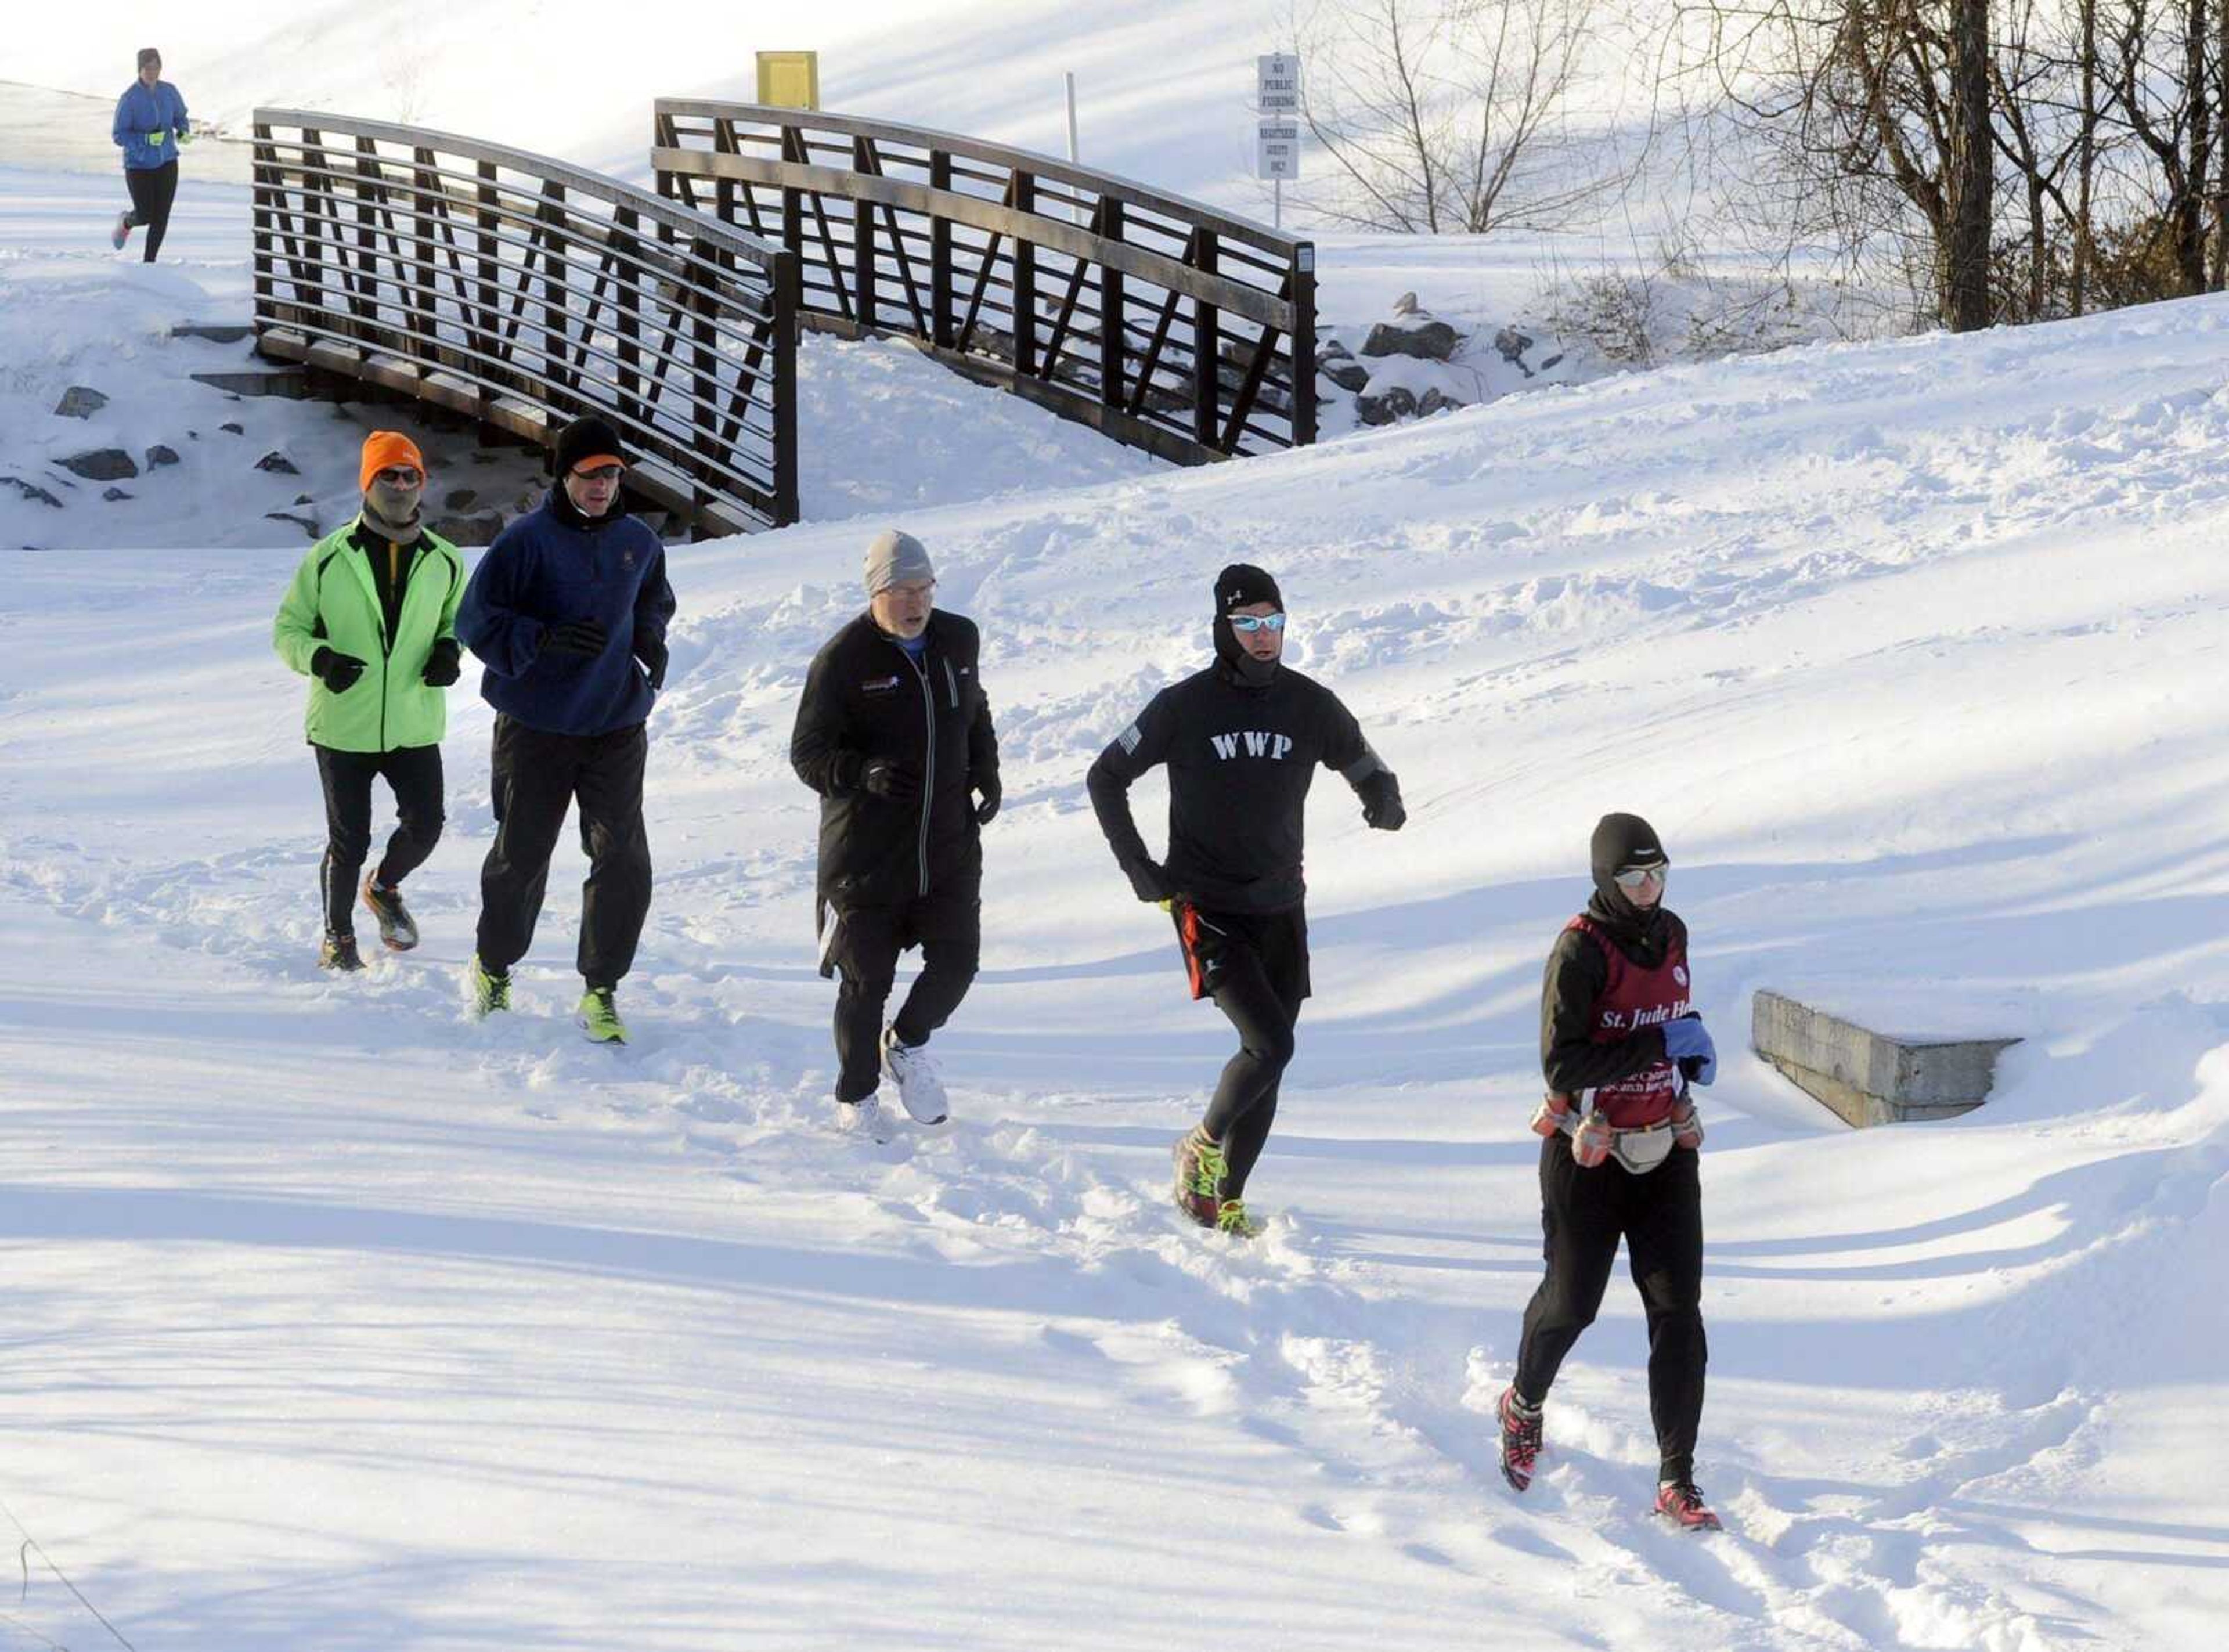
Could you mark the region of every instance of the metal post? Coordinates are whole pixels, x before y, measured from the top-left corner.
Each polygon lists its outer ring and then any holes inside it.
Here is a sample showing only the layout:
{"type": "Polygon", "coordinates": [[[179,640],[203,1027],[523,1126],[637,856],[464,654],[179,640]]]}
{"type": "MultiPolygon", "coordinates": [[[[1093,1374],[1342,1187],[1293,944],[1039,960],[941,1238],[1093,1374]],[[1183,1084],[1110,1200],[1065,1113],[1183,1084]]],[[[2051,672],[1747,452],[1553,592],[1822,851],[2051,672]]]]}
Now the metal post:
{"type": "MultiPolygon", "coordinates": [[[[1079,163],[1079,152],[1076,95],[1076,77],[1071,70],[1063,73],[1066,115],[1067,158],[1072,166],[1079,163]]],[[[1081,222],[1079,203],[1071,200],[1069,215],[1072,222],[1081,222]]]]}

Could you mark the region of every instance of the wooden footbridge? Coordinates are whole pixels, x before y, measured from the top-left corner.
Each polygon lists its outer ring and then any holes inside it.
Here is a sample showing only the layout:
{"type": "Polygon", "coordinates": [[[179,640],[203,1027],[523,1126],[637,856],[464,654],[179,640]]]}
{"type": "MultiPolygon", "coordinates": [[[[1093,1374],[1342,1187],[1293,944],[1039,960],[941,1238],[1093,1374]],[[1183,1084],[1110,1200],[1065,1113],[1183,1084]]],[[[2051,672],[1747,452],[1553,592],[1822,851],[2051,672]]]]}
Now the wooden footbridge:
{"type": "Polygon", "coordinates": [[[1051,157],[891,123],[755,105],[660,100],[653,113],[652,192],[526,152],[449,134],[306,111],[263,108],[254,115],[254,330],[259,355],[302,365],[339,390],[355,382],[420,399],[545,447],[567,421],[591,411],[613,421],[639,453],[630,490],[704,537],[780,526],[798,519],[795,345],[800,329],[906,338],[946,366],[1176,462],[1198,464],[1314,440],[1314,247],[1211,208],[1051,157]]]}

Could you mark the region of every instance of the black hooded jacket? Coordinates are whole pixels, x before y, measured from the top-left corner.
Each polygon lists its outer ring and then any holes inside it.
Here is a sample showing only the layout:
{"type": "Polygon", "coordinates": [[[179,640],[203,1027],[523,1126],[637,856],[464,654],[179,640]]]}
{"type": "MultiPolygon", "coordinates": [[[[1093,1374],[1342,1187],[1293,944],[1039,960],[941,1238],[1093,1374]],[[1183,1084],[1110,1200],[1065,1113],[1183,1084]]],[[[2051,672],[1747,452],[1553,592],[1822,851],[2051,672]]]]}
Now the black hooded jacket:
{"type": "Polygon", "coordinates": [[[973,622],[956,614],[935,611],[923,633],[928,645],[918,664],[864,612],[825,644],[811,665],[794,724],[790,758],[798,775],[821,796],[817,892],[838,910],[898,903],[980,884],[980,837],[970,788],[997,790],[999,758],[991,712],[978,675],[980,638],[973,622]],[[924,781],[918,796],[897,801],[861,789],[865,764],[879,756],[905,763],[924,781]]]}
{"type": "MultiPolygon", "coordinates": [[[[1615,1044],[1593,1043],[1596,1003],[1609,984],[1609,963],[1600,942],[1577,929],[1566,928],[1553,946],[1544,974],[1540,1039],[1544,1074],[1549,1090],[1571,1096],[1630,1077],[1667,1059],[1662,1026],[1645,1026],[1615,1044]]],[[[1585,908],[1585,916],[1626,957],[1646,969],[1661,966],[1674,942],[1684,947],[1687,932],[1678,916],[1659,905],[1644,912],[1633,905],[1603,872],[1596,872],[1596,890],[1585,908]]]]}
{"type": "Polygon", "coordinates": [[[1355,718],[1329,689],[1280,665],[1262,682],[1249,682],[1218,639],[1218,663],[1162,691],[1094,763],[1087,777],[1087,791],[1117,860],[1125,869],[1152,860],[1129,807],[1128,787],[1152,767],[1166,762],[1170,787],[1167,881],[1178,892],[1211,911],[1262,913],[1290,910],[1304,901],[1303,855],[1304,804],[1317,764],[1336,770],[1358,789],[1384,767],[1365,739],[1355,718]]]}

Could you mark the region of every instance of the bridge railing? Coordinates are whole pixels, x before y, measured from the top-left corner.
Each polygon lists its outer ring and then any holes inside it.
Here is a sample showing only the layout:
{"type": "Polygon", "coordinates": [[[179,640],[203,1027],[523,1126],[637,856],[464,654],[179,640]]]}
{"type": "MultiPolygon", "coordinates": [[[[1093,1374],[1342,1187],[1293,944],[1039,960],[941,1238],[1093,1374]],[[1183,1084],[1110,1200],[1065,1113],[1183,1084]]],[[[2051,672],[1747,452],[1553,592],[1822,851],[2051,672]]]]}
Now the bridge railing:
{"type": "Polygon", "coordinates": [[[839,333],[908,335],[954,369],[1027,396],[1118,439],[1185,464],[1311,443],[1316,439],[1313,245],[1109,174],[960,136],[883,121],[764,106],[663,98],[655,104],[652,161],[658,191],[798,255],[804,324],[839,333]]]}
{"type": "Polygon", "coordinates": [[[254,280],[258,351],[408,392],[547,445],[570,418],[594,412],[612,421],[636,458],[627,485],[710,534],[781,525],[798,518],[794,357],[800,269],[794,254],[647,192],[530,153],[440,132],[294,109],[254,112],[254,280]]]}

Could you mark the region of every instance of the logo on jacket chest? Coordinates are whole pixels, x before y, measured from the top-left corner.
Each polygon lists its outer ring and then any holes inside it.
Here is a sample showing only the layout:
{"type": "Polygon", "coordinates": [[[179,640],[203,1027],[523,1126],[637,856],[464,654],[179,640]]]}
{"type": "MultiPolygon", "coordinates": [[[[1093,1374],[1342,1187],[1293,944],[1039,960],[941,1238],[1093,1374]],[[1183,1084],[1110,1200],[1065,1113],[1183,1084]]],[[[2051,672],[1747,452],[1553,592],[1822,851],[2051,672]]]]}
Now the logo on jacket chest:
{"type": "Polygon", "coordinates": [[[1231,761],[1243,757],[1283,761],[1294,745],[1290,736],[1271,731],[1248,730],[1209,736],[1212,748],[1220,760],[1231,761]]]}
{"type": "Polygon", "coordinates": [[[895,695],[902,686],[902,678],[894,674],[886,678],[870,679],[860,684],[861,692],[871,698],[895,695]]]}

